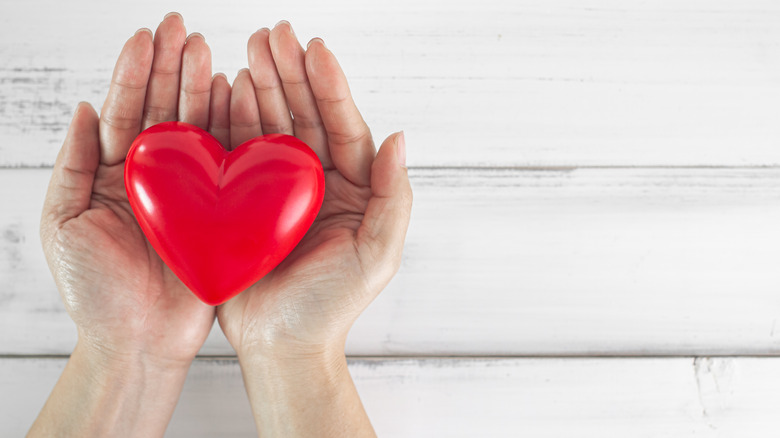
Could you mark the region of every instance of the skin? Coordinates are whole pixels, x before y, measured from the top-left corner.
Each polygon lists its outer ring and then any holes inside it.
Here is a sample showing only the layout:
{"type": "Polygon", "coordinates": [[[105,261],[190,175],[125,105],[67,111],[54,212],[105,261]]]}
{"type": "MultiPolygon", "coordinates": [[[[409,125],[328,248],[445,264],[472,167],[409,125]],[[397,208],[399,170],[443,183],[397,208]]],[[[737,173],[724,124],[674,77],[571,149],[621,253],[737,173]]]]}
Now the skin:
{"type": "Polygon", "coordinates": [[[210,47],[199,33],[187,35],[180,14],[168,14],[155,33],[142,29],[127,41],[117,62],[109,92],[100,117],[88,104],[80,103],[56,162],[42,214],[41,236],[46,257],[67,310],[78,327],[79,340],[63,373],[28,436],[162,436],[176,404],[190,364],[204,342],[217,314],[220,326],[237,353],[260,436],[371,436],[375,435],[346,368],[343,343],[352,324],[398,270],[411,209],[412,194],[405,165],[405,146],[402,132],[389,136],[377,154],[369,129],[354,104],[345,77],[334,56],[318,38],[303,50],[287,22],[280,22],[273,30],[261,29],[248,42],[249,69],[240,71],[232,87],[223,74],[211,75],[210,47]],[[139,229],[128,203],[123,183],[124,158],[134,137],[146,126],[177,119],[209,130],[228,150],[259,134],[284,133],[296,136],[312,147],[325,167],[325,199],[318,217],[300,244],[275,270],[235,298],[215,309],[200,302],[162,262],[139,229]]]}
{"type": "Polygon", "coordinates": [[[248,45],[249,70],[242,70],[235,79],[231,106],[231,147],[257,135],[279,132],[297,136],[315,150],[325,169],[325,199],[317,220],[297,247],[274,271],[217,310],[219,324],[237,353],[260,436],[374,436],[372,429],[347,370],[344,349],[345,338],[354,321],[386,285],[398,269],[411,210],[412,194],[407,174],[402,133],[389,136],[376,154],[372,137],[351,96],[344,74],[333,55],[319,38],[312,40],[304,52],[287,22],[280,22],[273,30],[261,29],[251,36],[248,45]]]}

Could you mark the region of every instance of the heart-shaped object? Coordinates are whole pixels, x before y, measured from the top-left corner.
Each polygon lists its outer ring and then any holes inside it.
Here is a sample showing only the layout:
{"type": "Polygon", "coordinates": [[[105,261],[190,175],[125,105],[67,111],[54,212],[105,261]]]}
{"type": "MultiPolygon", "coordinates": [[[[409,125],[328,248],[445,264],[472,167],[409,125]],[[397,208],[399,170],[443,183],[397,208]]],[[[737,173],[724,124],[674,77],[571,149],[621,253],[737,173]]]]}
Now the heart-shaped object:
{"type": "Polygon", "coordinates": [[[193,293],[210,306],[221,304],[247,288],[272,270],[293,250],[312,224],[320,209],[324,194],[324,178],[322,166],[315,153],[304,143],[295,137],[279,134],[257,137],[242,144],[231,152],[226,151],[215,138],[198,127],[180,122],[164,122],[146,129],[134,141],[127,156],[125,166],[125,185],[131,207],[143,232],[164,262],[193,293]]]}

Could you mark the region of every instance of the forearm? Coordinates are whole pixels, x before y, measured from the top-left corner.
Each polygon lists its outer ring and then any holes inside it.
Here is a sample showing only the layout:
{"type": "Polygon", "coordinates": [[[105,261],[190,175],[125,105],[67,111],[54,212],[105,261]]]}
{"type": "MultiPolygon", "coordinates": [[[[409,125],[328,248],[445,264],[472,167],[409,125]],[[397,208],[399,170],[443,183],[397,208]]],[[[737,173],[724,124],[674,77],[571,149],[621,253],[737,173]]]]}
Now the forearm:
{"type": "Polygon", "coordinates": [[[372,437],[376,436],[361,402],[348,370],[346,360],[342,349],[333,352],[293,357],[287,355],[263,354],[239,354],[239,360],[258,432],[259,437],[372,437]]]}
{"type": "Polygon", "coordinates": [[[44,407],[29,432],[28,437],[101,437],[105,436],[120,437],[140,436],[149,437],[163,436],[180,394],[186,375],[188,364],[151,363],[145,358],[139,356],[112,358],[80,343],[76,347],[44,407]]]}

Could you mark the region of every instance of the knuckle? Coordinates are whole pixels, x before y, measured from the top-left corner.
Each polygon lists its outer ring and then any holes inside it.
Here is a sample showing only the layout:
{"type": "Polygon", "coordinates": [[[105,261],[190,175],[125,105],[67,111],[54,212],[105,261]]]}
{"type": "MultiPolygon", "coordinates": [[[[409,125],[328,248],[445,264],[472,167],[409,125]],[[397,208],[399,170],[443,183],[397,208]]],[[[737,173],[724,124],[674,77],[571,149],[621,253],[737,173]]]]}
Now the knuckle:
{"type": "Polygon", "coordinates": [[[167,121],[171,121],[176,119],[176,111],[171,108],[163,107],[161,106],[149,105],[144,108],[143,118],[153,123],[158,123],[167,121]]]}
{"type": "Polygon", "coordinates": [[[285,123],[271,122],[262,123],[263,128],[263,132],[269,134],[282,133],[287,134],[293,132],[293,127],[285,123]]]}
{"type": "Polygon", "coordinates": [[[204,96],[209,98],[211,91],[210,85],[208,88],[200,88],[189,86],[185,86],[187,87],[182,88],[182,92],[187,95],[193,97],[202,97],[204,96]]]}
{"type": "Polygon", "coordinates": [[[140,118],[126,113],[120,110],[114,109],[106,112],[101,118],[101,122],[102,122],[110,127],[120,130],[128,130],[140,128],[140,118]]]}
{"type": "Polygon", "coordinates": [[[329,142],[333,145],[349,145],[367,143],[373,143],[373,139],[369,128],[366,126],[356,130],[348,131],[336,131],[332,130],[328,132],[329,142]]]}
{"type": "Polygon", "coordinates": [[[317,117],[310,116],[306,115],[298,115],[294,117],[293,121],[295,128],[295,130],[304,129],[314,130],[322,128],[322,121],[317,117]]]}

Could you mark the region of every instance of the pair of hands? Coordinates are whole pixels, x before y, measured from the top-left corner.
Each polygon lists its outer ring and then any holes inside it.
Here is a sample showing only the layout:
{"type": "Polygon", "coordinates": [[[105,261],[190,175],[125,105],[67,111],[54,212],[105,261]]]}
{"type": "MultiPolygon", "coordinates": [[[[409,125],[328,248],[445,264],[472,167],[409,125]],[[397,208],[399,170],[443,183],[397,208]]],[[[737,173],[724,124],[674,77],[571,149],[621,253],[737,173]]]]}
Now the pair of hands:
{"type": "Polygon", "coordinates": [[[248,41],[249,68],[241,70],[231,86],[223,74],[211,75],[211,51],[200,33],[187,35],[181,15],[173,13],[167,15],[154,34],[143,28],[127,41],[117,61],[107,99],[99,117],[89,104],[79,104],[54,168],[42,214],[41,235],[46,258],[68,311],[79,329],[78,347],[105,363],[124,364],[143,363],[144,368],[186,370],[210,332],[215,316],[240,358],[249,356],[302,358],[343,352],[346,335],[353,322],[384,287],[398,269],[411,209],[412,195],[405,165],[405,146],[402,132],[389,136],[376,153],[371,134],[352,100],[347,81],[335,58],[320,39],[313,39],[304,51],[287,22],[255,32],[248,41]],[[135,221],[123,184],[124,159],[134,138],[145,128],[170,119],[186,122],[211,132],[228,150],[257,135],[283,133],[299,137],[317,153],[325,172],[325,195],[321,211],[307,234],[291,254],[271,273],[230,301],[216,308],[201,303],[158,257],[135,221]]]}

